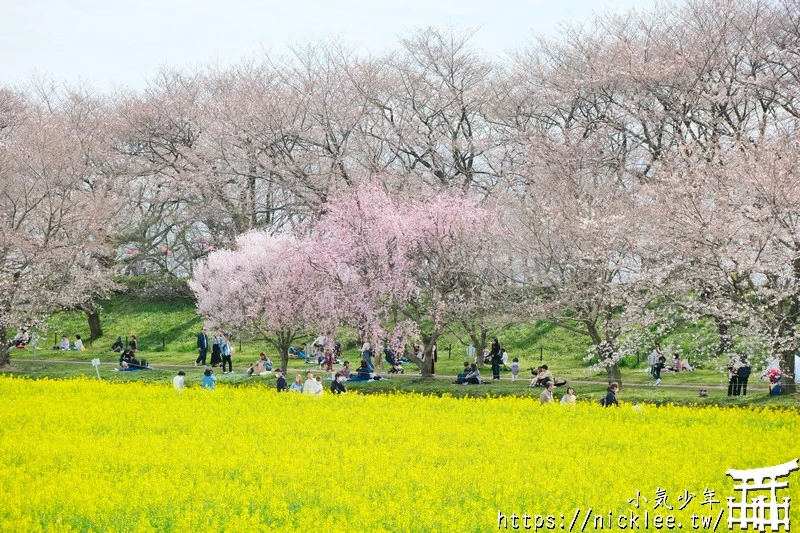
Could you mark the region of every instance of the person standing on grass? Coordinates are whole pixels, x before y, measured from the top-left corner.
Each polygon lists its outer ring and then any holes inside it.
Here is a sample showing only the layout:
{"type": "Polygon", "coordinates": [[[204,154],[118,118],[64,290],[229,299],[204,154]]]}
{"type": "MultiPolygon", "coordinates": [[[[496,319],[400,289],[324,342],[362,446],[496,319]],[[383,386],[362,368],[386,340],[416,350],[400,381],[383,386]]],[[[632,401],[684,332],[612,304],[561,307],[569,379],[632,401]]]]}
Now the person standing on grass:
{"type": "Polygon", "coordinates": [[[130,337],[129,348],[134,353],[138,351],[138,343],[136,335],[132,334],[130,337]]]}
{"type": "Polygon", "coordinates": [[[661,384],[661,371],[666,360],[661,351],[660,343],[656,342],[652,351],[648,358],[648,363],[650,366],[651,374],[654,379],[654,386],[661,384]]]}
{"type": "Polygon", "coordinates": [[[185,383],[184,378],[185,380],[185,372],[181,370],[173,379],[173,383],[175,390],[179,393],[183,391],[185,383]]]}
{"type": "Polygon", "coordinates": [[[500,380],[501,349],[497,336],[495,337],[492,343],[490,352],[493,376],[493,380],[500,380]]]}
{"type": "Polygon", "coordinates": [[[289,388],[286,380],[284,376],[281,368],[277,368],[275,371],[276,378],[277,376],[276,388],[278,392],[288,392],[289,388]]]}
{"type": "Polygon", "coordinates": [[[199,353],[198,357],[194,364],[196,366],[201,365],[206,366],[206,362],[208,347],[209,343],[208,342],[207,330],[204,326],[201,331],[197,336],[197,346],[199,353]]]}
{"type": "Polygon", "coordinates": [[[293,383],[289,388],[289,392],[293,392],[302,393],[303,391],[303,382],[301,374],[297,374],[293,383]]]}
{"type": "Polygon", "coordinates": [[[306,375],[306,379],[303,384],[302,392],[308,395],[312,395],[312,396],[316,394],[316,380],[315,380],[312,372],[308,371],[306,375]]]}
{"type": "Polygon", "coordinates": [[[545,390],[541,393],[540,398],[540,403],[541,405],[553,403],[553,395],[554,383],[551,381],[547,381],[544,386],[545,390]]]}
{"type": "Polygon", "coordinates": [[[520,367],[519,363],[519,359],[515,357],[513,360],[511,367],[511,382],[516,381],[517,378],[519,374],[520,367]]]}
{"type": "Polygon", "coordinates": [[[739,395],[741,388],[738,372],[740,363],[735,356],[731,356],[729,360],[728,371],[729,382],[728,389],[728,397],[739,395]]]}
{"type": "Polygon", "coordinates": [[[749,361],[745,356],[741,362],[741,366],[738,367],[737,374],[738,380],[736,396],[741,392],[742,397],[747,395],[747,388],[749,377],[751,373],[751,367],[749,361]]]}
{"type": "Polygon", "coordinates": [[[232,363],[233,347],[230,341],[230,337],[228,335],[224,335],[220,345],[222,357],[222,364],[223,374],[228,373],[233,373],[232,368],[232,363]],[[227,363],[229,371],[225,372],[226,364],[227,363]]]}
{"type": "Polygon", "coordinates": [[[211,350],[211,359],[210,364],[212,368],[218,366],[222,363],[221,352],[221,343],[223,338],[220,332],[216,331],[212,339],[211,350]]]}
{"type": "Polygon", "coordinates": [[[602,406],[609,407],[613,405],[618,407],[618,402],[616,397],[616,393],[619,389],[617,382],[612,382],[608,387],[606,396],[601,400],[602,406]]]}

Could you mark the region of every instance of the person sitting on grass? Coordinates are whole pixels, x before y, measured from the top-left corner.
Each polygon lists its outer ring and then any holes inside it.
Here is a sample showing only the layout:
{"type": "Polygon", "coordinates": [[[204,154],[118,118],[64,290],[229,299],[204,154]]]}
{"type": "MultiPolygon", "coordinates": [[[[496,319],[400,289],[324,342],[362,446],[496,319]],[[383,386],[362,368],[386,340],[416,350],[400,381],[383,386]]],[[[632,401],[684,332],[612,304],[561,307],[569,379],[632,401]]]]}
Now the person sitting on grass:
{"type": "Polygon", "coordinates": [[[465,376],[463,384],[472,384],[479,385],[482,383],[480,371],[475,363],[470,365],[470,372],[465,376]]]}
{"type": "Polygon", "coordinates": [[[122,352],[123,350],[123,343],[121,337],[122,336],[117,336],[117,337],[114,343],[112,344],[111,349],[112,352],[122,352]]]}
{"type": "Polygon", "coordinates": [[[462,372],[458,374],[455,382],[452,383],[456,384],[462,384],[465,382],[466,376],[470,373],[471,369],[470,367],[470,363],[465,361],[463,364],[463,368],[462,372]]]}
{"type": "Polygon", "coordinates": [[[248,375],[265,375],[269,373],[272,369],[272,363],[269,359],[264,352],[261,352],[260,357],[255,363],[251,364],[248,370],[248,375]]]}
{"type": "Polygon", "coordinates": [[[76,335],[76,339],[74,344],[71,350],[76,351],[82,351],[85,349],[81,338],[80,334],[76,335]]]}
{"type": "Polygon", "coordinates": [[[545,383],[550,382],[555,382],[553,375],[549,370],[547,365],[541,365],[536,372],[531,371],[535,374],[534,379],[531,380],[530,387],[542,387],[545,383]]]}
{"type": "Polygon", "coordinates": [[[343,366],[340,370],[339,373],[342,377],[342,381],[347,381],[350,377],[351,371],[350,366],[350,362],[346,359],[343,364],[343,366]]]}
{"type": "Polygon", "coordinates": [[[370,369],[367,362],[362,359],[359,367],[356,371],[356,379],[363,381],[369,381],[372,377],[370,369]]]}

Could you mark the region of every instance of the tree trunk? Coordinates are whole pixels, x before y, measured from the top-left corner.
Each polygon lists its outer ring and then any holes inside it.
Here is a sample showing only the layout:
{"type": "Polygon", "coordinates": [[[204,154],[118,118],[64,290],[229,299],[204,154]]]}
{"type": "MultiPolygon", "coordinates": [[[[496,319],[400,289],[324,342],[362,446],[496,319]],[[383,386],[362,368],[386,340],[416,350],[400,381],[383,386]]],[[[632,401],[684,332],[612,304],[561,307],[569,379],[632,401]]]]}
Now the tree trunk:
{"type": "Polygon", "coordinates": [[[613,383],[617,383],[621,390],[622,386],[622,382],[621,369],[618,364],[614,364],[607,367],[608,376],[608,380],[609,384],[613,383]]]}
{"type": "MultiPolygon", "coordinates": [[[[800,317],[800,294],[796,294],[789,298],[787,315],[781,322],[780,331],[780,338],[789,340],[783,343],[780,350],[781,358],[780,364],[782,376],[781,381],[783,394],[795,394],[797,391],[797,386],[795,382],[795,378],[797,370],[795,363],[797,322],[800,317]]],[[[800,258],[793,259],[793,272],[796,285],[800,278],[800,258]]]]}
{"type": "Polygon", "coordinates": [[[90,332],[90,339],[95,340],[103,336],[103,332],[100,318],[99,309],[94,309],[90,311],[86,310],[85,312],[87,317],[88,324],[90,332]]]}
{"type": "Polygon", "coordinates": [[[613,358],[615,354],[615,347],[612,341],[603,339],[595,323],[588,321],[584,321],[588,332],[595,346],[595,349],[599,356],[601,364],[606,368],[608,375],[608,380],[609,384],[613,383],[617,383],[620,389],[622,388],[622,382],[621,369],[618,362],[610,362],[613,358]]]}
{"type": "Polygon", "coordinates": [[[473,330],[469,331],[470,338],[476,349],[477,363],[476,363],[479,368],[483,367],[485,363],[483,355],[484,350],[486,347],[486,342],[488,334],[487,328],[483,326],[480,326],[480,336],[473,330]]]}
{"type": "Polygon", "coordinates": [[[280,367],[286,375],[288,369],[289,351],[296,336],[294,332],[290,330],[285,330],[277,332],[265,332],[265,339],[274,346],[281,358],[280,367]]]}
{"type": "Polygon", "coordinates": [[[780,364],[782,376],[781,381],[782,394],[795,394],[797,391],[797,385],[795,382],[796,370],[795,363],[795,355],[793,350],[784,350],[782,354],[780,364]]]}
{"type": "Polygon", "coordinates": [[[283,346],[279,351],[281,360],[280,365],[281,370],[283,371],[284,375],[286,375],[288,370],[289,350],[290,346],[286,346],[285,349],[283,346]]]}
{"type": "Polygon", "coordinates": [[[0,326],[0,368],[10,365],[9,349],[7,341],[7,332],[5,326],[0,326]]]}
{"type": "Polygon", "coordinates": [[[720,318],[715,316],[715,322],[716,320],[719,339],[719,344],[717,350],[717,355],[722,355],[728,352],[732,345],[730,330],[728,323],[724,321],[720,318]]]}

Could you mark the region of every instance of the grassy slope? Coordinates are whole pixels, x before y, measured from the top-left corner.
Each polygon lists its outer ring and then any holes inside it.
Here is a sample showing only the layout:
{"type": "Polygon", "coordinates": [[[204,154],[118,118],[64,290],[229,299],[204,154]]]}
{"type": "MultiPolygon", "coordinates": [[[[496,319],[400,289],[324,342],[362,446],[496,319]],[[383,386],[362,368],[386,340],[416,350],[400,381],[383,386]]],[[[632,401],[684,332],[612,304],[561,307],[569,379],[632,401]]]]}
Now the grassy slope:
{"type": "MultiPolygon", "coordinates": [[[[88,327],[83,312],[62,312],[51,317],[45,330],[39,333],[41,350],[12,351],[12,362],[16,367],[15,374],[33,377],[67,377],[79,375],[96,376],[89,362],[95,356],[105,363],[101,368],[102,378],[122,381],[131,380],[168,381],[181,366],[190,371],[189,382],[199,381],[199,372],[191,366],[196,356],[195,336],[204,321],[196,315],[193,302],[188,299],[143,300],[123,293],[103,302],[101,315],[105,336],[88,345],[85,352],[62,352],[47,349],[64,333],[74,341],[76,333],[88,338],[88,327]],[[126,337],[137,334],[141,354],[158,370],[154,372],[122,373],[111,372],[119,356],[108,349],[116,336],[126,337]],[[72,364],[57,363],[56,360],[70,360],[72,364]],[[35,359],[27,363],[21,359],[35,359]]],[[[529,369],[545,361],[556,376],[570,380],[584,398],[598,398],[603,391],[604,372],[591,371],[582,360],[589,345],[587,339],[549,323],[540,322],[507,327],[497,335],[511,356],[520,358],[523,378],[530,375],[529,369]]],[[[761,405],[770,404],[798,406],[796,398],[766,398],[766,384],[751,379],[751,393],[747,399],[726,399],[726,376],[717,370],[709,369],[677,375],[665,372],[662,387],[651,388],[645,362],[629,361],[631,367],[623,370],[624,393],[620,396],[634,401],[710,403],[761,405]],[[697,389],[710,388],[711,398],[697,398],[697,389]]],[[[526,379],[511,384],[508,371],[501,382],[476,388],[451,385],[450,379],[422,380],[406,376],[381,384],[351,384],[350,388],[365,390],[410,390],[434,394],[523,395],[539,394],[540,389],[528,389],[526,379]]],[[[466,358],[466,349],[453,335],[447,335],[439,343],[438,375],[456,375],[466,358]]],[[[243,372],[261,350],[273,357],[277,356],[274,349],[262,341],[238,340],[234,360],[237,372],[243,372]]],[[[340,336],[345,347],[345,358],[356,364],[359,358],[354,339],[343,332],[340,336]]],[[[225,376],[226,381],[239,384],[274,383],[274,378],[254,378],[225,376]]],[[[290,375],[314,367],[293,359],[290,363],[290,375]]],[[[406,373],[415,375],[416,367],[407,364],[406,373]]],[[[491,374],[487,367],[483,374],[491,374]]]]}

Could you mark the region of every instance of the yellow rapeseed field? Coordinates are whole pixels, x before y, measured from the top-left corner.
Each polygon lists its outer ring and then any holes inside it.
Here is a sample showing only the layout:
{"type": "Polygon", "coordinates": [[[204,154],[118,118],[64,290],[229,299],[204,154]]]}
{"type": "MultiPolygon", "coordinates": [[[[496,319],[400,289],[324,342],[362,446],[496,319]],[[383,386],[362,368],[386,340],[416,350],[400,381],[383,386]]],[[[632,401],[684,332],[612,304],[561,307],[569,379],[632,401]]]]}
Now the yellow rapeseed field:
{"type": "MultiPolygon", "coordinates": [[[[513,514],[521,531],[525,512],[532,530],[599,531],[598,514],[604,527],[654,530],[658,515],[665,531],[670,514],[683,531],[703,530],[703,516],[727,531],[727,496],[738,496],[725,470],[755,468],[788,462],[800,455],[798,412],[623,405],[615,410],[587,402],[573,406],[540,406],[538,400],[519,398],[461,399],[404,395],[359,395],[311,397],[256,387],[236,388],[218,384],[216,392],[191,387],[178,394],[166,384],[112,384],[86,380],[53,381],[0,378],[0,528],[4,531],[484,531],[511,530],[513,514]]],[[[800,493],[800,472],[792,473],[778,495],[794,498],[800,493]]],[[[795,528],[800,527],[800,500],[790,512],[795,528]]]]}

